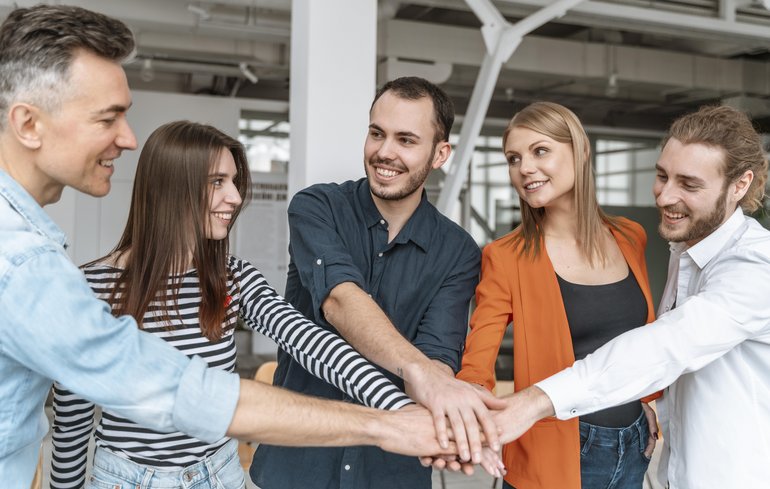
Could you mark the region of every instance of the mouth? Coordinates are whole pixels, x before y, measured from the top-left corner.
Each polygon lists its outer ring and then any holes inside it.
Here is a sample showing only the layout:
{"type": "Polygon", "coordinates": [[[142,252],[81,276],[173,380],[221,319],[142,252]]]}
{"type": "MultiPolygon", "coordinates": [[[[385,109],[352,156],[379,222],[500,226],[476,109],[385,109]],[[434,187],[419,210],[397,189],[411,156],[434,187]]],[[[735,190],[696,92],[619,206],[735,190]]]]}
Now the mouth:
{"type": "Polygon", "coordinates": [[[372,163],[376,177],[380,180],[390,180],[394,179],[403,173],[403,171],[390,167],[380,166],[380,163],[372,163]]]}
{"type": "Polygon", "coordinates": [[[529,192],[534,191],[538,189],[547,183],[547,181],[534,181],[536,182],[531,182],[525,185],[524,184],[524,189],[529,192]]]}
{"type": "Polygon", "coordinates": [[[99,165],[106,168],[113,168],[114,163],[114,159],[109,159],[111,160],[99,160],[99,165]]]}
{"type": "Polygon", "coordinates": [[[669,224],[677,224],[685,219],[690,216],[683,212],[675,211],[673,210],[661,209],[661,214],[665,222],[669,224]]]}
{"type": "Polygon", "coordinates": [[[212,212],[213,216],[225,222],[226,223],[228,223],[232,221],[233,213],[231,212],[212,212]]]}

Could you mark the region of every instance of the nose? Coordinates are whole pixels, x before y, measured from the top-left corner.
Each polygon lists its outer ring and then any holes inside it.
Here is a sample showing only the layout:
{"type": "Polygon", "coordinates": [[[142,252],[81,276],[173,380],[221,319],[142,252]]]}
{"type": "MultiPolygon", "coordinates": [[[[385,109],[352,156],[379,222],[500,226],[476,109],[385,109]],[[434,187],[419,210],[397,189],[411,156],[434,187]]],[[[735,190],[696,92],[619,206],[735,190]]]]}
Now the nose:
{"type": "Polygon", "coordinates": [[[536,167],[532,163],[531,159],[523,156],[519,164],[519,172],[523,175],[528,175],[532,174],[536,172],[536,167]]]}
{"type": "Polygon", "coordinates": [[[236,207],[240,206],[242,199],[237,187],[232,182],[228,184],[227,192],[225,196],[225,202],[236,207]]]}
{"type": "Polygon", "coordinates": [[[134,133],[124,116],[120,121],[120,129],[115,141],[115,144],[122,149],[133,150],[137,148],[137,141],[134,133]]]}
{"type": "Polygon", "coordinates": [[[377,158],[383,160],[391,160],[395,159],[395,142],[388,138],[384,138],[377,149],[376,154],[377,158]]]}
{"type": "Polygon", "coordinates": [[[655,198],[656,205],[660,208],[667,207],[676,204],[680,200],[674,187],[669,180],[669,182],[656,181],[653,187],[653,194],[655,198]]]}

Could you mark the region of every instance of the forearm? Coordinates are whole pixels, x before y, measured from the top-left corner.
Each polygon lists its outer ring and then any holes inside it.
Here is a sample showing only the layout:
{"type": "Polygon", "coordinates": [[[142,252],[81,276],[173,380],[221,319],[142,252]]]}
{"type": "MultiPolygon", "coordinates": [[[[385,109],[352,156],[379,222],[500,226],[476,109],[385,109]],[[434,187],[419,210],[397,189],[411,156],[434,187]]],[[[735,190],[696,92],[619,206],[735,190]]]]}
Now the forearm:
{"type": "Polygon", "coordinates": [[[500,438],[501,443],[508,443],[518,438],[539,420],[554,415],[554,409],[550,399],[543,391],[536,386],[532,386],[504,398],[508,405],[502,410],[494,414],[496,424],[502,431],[500,438]]]}
{"type": "Polygon", "coordinates": [[[424,369],[433,370],[432,362],[407,340],[400,333],[373,299],[355,284],[347,282],[335,287],[324,302],[323,309],[326,320],[354,347],[370,360],[409,382],[411,376],[424,369]]]}
{"type": "Polygon", "coordinates": [[[387,451],[411,456],[444,455],[457,454],[457,447],[450,443],[444,449],[438,444],[430,413],[422,407],[410,406],[398,411],[380,411],[352,404],[309,397],[276,387],[248,380],[241,380],[240,397],[227,434],[236,438],[286,446],[342,446],[373,445],[387,451]]]}
{"type": "Polygon", "coordinates": [[[410,403],[410,399],[384,375],[341,338],[337,335],[318,326],[306,318],[275,292],[252,265],[244,263],[240,276],[241,292],[241,315],[249,326],[275,341],[279,347],[291,355],[305,370],[338,388],[349,396],[370,407],[381,409],[398,409],[410,403]]]}
{"type": "Polygon", "coordinates": [[[380,441],[382,425],[373,410],[348,403],[323,400],[301,395],[284,389],[246,380],[241,380],[240,396],[233,419],[227,432],[228,436],[251,441],[288,446],[325,446],[378,445],[380,441]]]}

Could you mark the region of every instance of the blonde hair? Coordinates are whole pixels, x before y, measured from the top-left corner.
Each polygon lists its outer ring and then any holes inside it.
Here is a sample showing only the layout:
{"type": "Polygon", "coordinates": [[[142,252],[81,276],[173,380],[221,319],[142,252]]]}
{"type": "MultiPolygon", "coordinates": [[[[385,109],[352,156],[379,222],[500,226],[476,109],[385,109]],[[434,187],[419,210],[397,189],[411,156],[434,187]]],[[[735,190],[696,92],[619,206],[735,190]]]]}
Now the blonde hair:
{"type": "MultiPolygon", "coordinates": [[[[600,236],[605,223],[622,232],[617,219],[604,213],[597,203],[594,178],[590,155],[590,141],[580,121],[572,111],[561,105],[549,102],[536,102],[529,105],[514,115],[503,134],[503,150],[514,127],[522,127],[547,136],[558,142],[571,145],[575,168],[574,203],[577,215],[577,238],[581,252],[593,266],[597,258],[602,265],[607,259],[606,251],[600,243],[600,236]]],[[[525,200],[520,198],[522,220],[521,224],[511,235],[511,244],[523,247],[523,252],[534,257],[540,252],[540,246],[544,232],[541,226],[545,216],[545,208],[532,208],[525,200]]]]}

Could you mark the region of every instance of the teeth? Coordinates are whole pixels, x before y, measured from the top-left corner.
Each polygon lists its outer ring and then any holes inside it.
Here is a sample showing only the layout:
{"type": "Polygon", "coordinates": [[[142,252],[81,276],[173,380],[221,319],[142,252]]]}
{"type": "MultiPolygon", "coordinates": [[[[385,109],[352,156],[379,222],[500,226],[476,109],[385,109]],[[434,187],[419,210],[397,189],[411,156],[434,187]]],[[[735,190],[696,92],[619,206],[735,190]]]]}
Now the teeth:
{"type": "Polygon", "coordinates": [[[376,171],[379,175],[386,177],[393,177],[399,174],[397,173],[399,172],[382,168],[377,168],[376,171]]]}
{"type": "Polygon", "coordinates": [[[525,186],[525,189],[530,190],[532,190],[538,188],[542,186],[547,182],[543,181],[540,181],[538,182],[534,182],[529,184],[525,186]]]}
{"type": "Polygon", "coordinates": [[[680,219],[686,217],[686,215],[681,213],[665,213],[666,217],[670,218],[671,219],[680,219]]]}
{"type": "Polygon", "coordinates": [[[219,218],[223,220],[231,220],[232,218],[232,213],[227,213],[217,212],[213,212],[214,216],[219,218]]]}
{"type": "Polygon", "coordinates": [[[106,167],[112,167],[114,163],[114,161],[112,160],[100,160],[99,163],[101,166],[106,167]]]}

